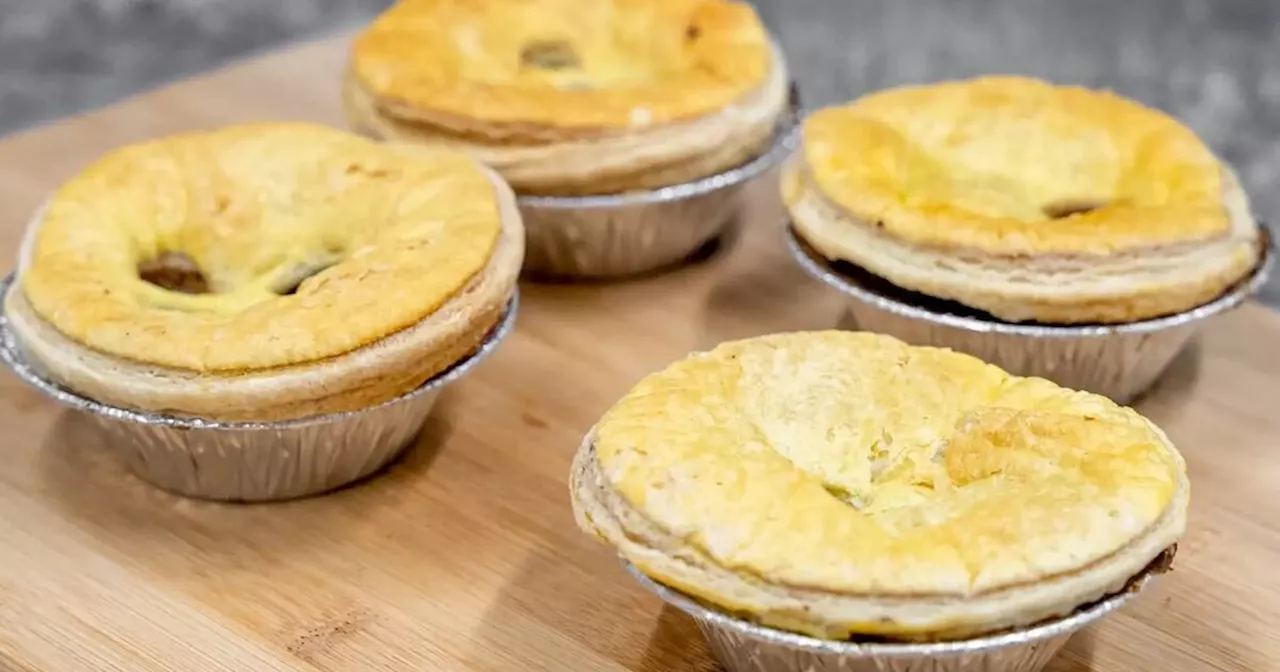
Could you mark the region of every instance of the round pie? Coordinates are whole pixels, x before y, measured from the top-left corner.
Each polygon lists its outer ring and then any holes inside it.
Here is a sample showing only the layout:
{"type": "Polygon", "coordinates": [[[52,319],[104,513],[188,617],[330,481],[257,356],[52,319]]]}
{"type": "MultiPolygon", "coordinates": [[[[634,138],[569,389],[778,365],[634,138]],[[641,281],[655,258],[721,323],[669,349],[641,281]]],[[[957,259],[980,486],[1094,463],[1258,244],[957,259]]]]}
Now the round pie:
{"type": "Polygon", "coordinates": [[[787,76],[784,61],[750,5],[726,0],[605,0],[583,3],[572,0],[483,0],[463,3],[440,0],[404,0],[381,15],[355,41],[344,86],[344,104],[354,127],[375,137],[415,144],[464,148],[498,170],[521,193],[556,194],[612,193],[674,184],[727,169],[761,153],[787,103],[787,76]]]}
{"type": "Polygon", "coordinates": [[[948,639],[1019,627],[1064,614],[1122,588],[1178,540],[1184,530],[1189,491],[1184,461],[1162,431],[1137,413],[1096,395],[1068,390],[1042,379],[1017,377],[969,356],[942,349],[909,346],[889,336],[831,331],[780,334],[733,342],[688,357],[643,380],[601,418],[578,452],[570,487],[580,527],[608,542],[646,575],[737,615],[769,626],[837,640],[859,635],[907,639],[948,639]]]}
{"type": "Polygon", "coordinates": [[[905,289],[955,301],[1003,320],[1055,323],[1111,323],[1133,321],[1187,310],[1215,298],[1250,272],[1260,256],[1260,234],[1235,175],[1191,132],[1172,118],[1110,93],[1055,86],[1032,79],[999,77],[889,90],[813,114],[804,124],[803,148],[784,172],[783,193],[798,235],[830,260],[850,262],[905,289]]]}
{"type": "Polygon", "coordinates": [[[95,162],[56,191],[30,225],[21,253],[18,281],[5,298],[8,323],[28,357],[55,380],[93,399],[116,405],[224,420],[275,420],[362,408],[405,393],[468,354],[499,320],[513,291],[523,252],[523,231],[512,193],[497,176],[464,154],[444,151],[408,154],[357,136],[310,124],[268,123],[179,135],[118,149],[95,162]]]}

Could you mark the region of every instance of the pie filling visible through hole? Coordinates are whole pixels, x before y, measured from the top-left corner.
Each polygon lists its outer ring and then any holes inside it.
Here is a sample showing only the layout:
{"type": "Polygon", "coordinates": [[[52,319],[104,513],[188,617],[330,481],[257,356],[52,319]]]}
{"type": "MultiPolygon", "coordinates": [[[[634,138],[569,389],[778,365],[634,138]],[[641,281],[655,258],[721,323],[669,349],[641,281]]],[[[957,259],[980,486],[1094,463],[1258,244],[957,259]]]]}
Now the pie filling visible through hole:
{"type": "Polygon", "coordinates": [[[1084,214],[1108,205],[1106,202],[1087,199],[1063,199],[1043,205],[1041,211],[1051,219],[1062,219],[1078,214],[1084,214]]]}
{"type": "MultiPolygon", "coordinates": [[[[150,284],[172,292],[192,295],[213,294],[209,280],[191,257],[185,253],[166,251],[154,258],[140,263],[138,269],[139,278],[150,284]]],[[[300,262],[277,275],[268,286],[269,291],[282,296],[295,294],[303,282],[331,267],[338,261],[338,255],[327,255],[300,262]]]]}
{"type": "Polygon", "coordinates": [[[199,267],[191,257],[185,253],[165,251],[153,259],[142,262],[138,267],[138,275],[143,281],[170,291],[187,294],[206,294],[210,291],[207,279],[199,267]]]}
{"type": "Polygon", "coordinates": [[[537,41],[526,44],[521,51],[520,56],[521,63],[526,66],[550,70],[561,70],[576,69],[581,66],[580,60],[577,54],[569,43],[555,40],[537,41]]]}

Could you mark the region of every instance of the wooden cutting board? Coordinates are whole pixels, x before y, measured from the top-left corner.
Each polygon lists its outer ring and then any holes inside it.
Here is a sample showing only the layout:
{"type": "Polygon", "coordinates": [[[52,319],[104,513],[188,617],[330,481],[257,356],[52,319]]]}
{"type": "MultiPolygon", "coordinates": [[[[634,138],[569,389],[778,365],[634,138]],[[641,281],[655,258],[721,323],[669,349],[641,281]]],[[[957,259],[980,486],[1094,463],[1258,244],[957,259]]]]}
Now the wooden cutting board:
{"type": "MultiPolygon", "coordinates": [[[[570,515],[565,478],[579,438],[605,408],[641,376],[687,353],[727,339],[776,331],[828,327],[836,321],[840,297],[795,269],[782,250],[776,196],[760,188],[741,239],[701,264],[656,277],[590,286],[526,285],[517,331],[493,357],[445,395],[421,442],[398,464],[373,480],[325,497],[276,505],[230,506],[178,499],[140,484],[106,456],[83,419],[60,409],[4,372],[0,383],[0,669],[7,670],[449,670],[714,670],[693,622],[632,584],[608,549],[579,535],[570,515]]],[[[1191,527],[1172,573],[1120,613],[1077,636],[1050,668],[1053,672],[1280,670],[1280,395],[1280,316],[1251,304],[1213,324],[1139,407],[1170,433],[1189,459],[1194,487],[1191,527]]],[[[46,193],[85,162],[116,145],[174,131],[261,119],[310,119],[342,125],[336,91],[347,41],[332,39],[295,48],[0,141],[0,259],[12,260],[23,222],[46,193]]]]}

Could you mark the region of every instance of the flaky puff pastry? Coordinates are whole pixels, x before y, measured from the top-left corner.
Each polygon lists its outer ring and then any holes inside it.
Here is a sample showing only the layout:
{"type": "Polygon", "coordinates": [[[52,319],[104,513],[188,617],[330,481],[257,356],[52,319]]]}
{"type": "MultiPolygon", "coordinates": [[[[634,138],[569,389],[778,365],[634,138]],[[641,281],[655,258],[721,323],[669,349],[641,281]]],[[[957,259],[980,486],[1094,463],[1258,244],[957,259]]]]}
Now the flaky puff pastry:
{"type": "Polygon", "coordinates": [[[1244,277],[1257,263],[1261,248],[1259,230],[1236,178],[1192,132],[1168,116],[1112,94],[1021,78],[999,77],[889,90],[813,114],[804,124],[803,149],[784,171],[783,193],[797,232],[826,258],[852,262],[904,288],[962,303],[1004,320],[1056,323],[1126,322],[1184,311],[1214,298],[1244,277]]]}
{"type": "Polygon", "coordinates": [[[470,352],[498,321],[514,289],[523,253],[523,230],[511,190],[496,175],[463,153],[405,153],[357,136],[310,124],[268,123],[179,135],[115,150],[59,188],[29,226],[19,262],[18,280],[5,298],[8,323],[29,357],[54,379],[87,396],[111,404],[225,420],[275,420],[362,408],[406,393],[470,352]],[[195,264],[208,291],[192,295],[144,281],[141,270],[154,260],[179,253],[195,264]]]}
{"type": "Polygon", "coordinates": [[[647,575],[726,610],[775,627],[835,640],[861,635],[914,639],[948,639],[1021,626],[1068,612],[1123,587],[1184,532],[1189,490],[1184,461],[1162,431],[1143,417],[1098,395],[1064,389],[1044,380],[1016,377],[972,357],[946,350],[911,346],[883,335],[831,331],[774,335],[733,342],[688,357],[644,379],[606,413],[586,439],[575,460],[570,489],[580,527],[611,544],[647,575]]]}
{"type": "Polygon", "coordinates": [[[612,193],[660,187],[708,175],[741,163],[762,152],[787,104],[787,75],[784,61],[749,4],[722,0],[489,0],[461,3],[442,0],[402,0],[374,21],[355,41],[343,89],[344,104],[353,127],[374,137],[418,145],[465,148],[499,171],[521,193],[570,195],[612,193]]]}

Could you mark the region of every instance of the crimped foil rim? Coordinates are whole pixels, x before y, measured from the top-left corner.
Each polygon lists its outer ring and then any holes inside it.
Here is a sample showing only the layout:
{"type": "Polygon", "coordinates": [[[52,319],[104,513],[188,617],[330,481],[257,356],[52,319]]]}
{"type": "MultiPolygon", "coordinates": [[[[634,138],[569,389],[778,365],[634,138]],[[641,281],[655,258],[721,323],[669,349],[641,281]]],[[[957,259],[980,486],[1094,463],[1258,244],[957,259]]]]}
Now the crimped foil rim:
{"type": "Polygon", "coordinates": [[[641,584],[666,602],[696,619],[755,641],[802,650],[809,653],[857,658],[949,657],[984,653],[1007,647],[1026,645],[1074,632],[1116,610],[1131,600],[1167,567],[1173,551],[1165,550],[1145,568],[1131,579],[1125,588],[1064,617],[1017,630],[967,639],[936,642],[860,642],[819,639],[751,623],[703,605],[696,600],[649,577],[633,564],[623,559],[624,569],[641,584]]]}
{"type": "Polygon", "coordinates": [[[788,108],[776,123],[769,147],[759,155],[732,168],[687,182],[649,190],[581,196],[557,196],[517,195],[517,204],[522,207],[550,209],[567,209],[616,208],[673,201],[701,195],[736,185],[762,174],[785,159],[797,146],[803,113],[798,88],[794,82],[789,85],[788,108]]]}
{"type": "Polygon", "coordinates": [[[1146,333],[1187,325],[1208,318],[1239,306],[1265,283],[1271,272],[1274,262],[1276,241],[1269,224],[1261,221],[1256,222],[1265,239],[1260,260],[1248,276],[1216,299],[1186,311],[1156,318],[1120,324],[1075,326],[1013,323],[935,312],[867,289],[839,273],[826,268],[803,249],[793,225],[788,219],[784,228],[787,245],[791,254],[806,273],[843,293],[886,312],[972,332],[1051,338],[1087,338],[1146,333]]]}
{"type": "MultiPolygon", "coordinates": [[[[502,317],[490,331],[475,351],[434,376],[415,389],[397,397],[366,408],[272,422],[230,422],[137,411],[102,403],[74,392],[48,379],[36,372],[21,354],[12,331],[8,327],[7,316],[0,305],[0,359],[22,380],[62,404],[84,411],[118,420],[183,429],[249,431],[271,431],[309,425],[339,422],[378,408],[396,404],[439,388],[462,377],[489,355],[514,327],[519,305],[518,288],[509,299],[502,317]]],[[[15,278],[15,274],[11,273],[0,279],[0,297],[6,295],[15,278]]]]}

